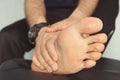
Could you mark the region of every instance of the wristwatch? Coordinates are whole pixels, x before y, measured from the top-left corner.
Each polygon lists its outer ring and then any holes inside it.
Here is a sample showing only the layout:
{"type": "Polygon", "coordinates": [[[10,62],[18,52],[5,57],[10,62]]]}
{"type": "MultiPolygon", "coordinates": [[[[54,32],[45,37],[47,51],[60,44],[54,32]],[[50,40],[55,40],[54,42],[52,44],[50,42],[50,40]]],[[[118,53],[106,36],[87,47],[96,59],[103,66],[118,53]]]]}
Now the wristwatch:
{"type": "Polygon", "coordinates": [[[31,44],[35,44],[35,40],[37,36],[39,31],[42,27],[43,27],[51,25],[47,22],[48,23],[43,22],[43,23],[36,24],[32,27],[29,29],[28,33],[28,37],[29,41],[31,44]]]}

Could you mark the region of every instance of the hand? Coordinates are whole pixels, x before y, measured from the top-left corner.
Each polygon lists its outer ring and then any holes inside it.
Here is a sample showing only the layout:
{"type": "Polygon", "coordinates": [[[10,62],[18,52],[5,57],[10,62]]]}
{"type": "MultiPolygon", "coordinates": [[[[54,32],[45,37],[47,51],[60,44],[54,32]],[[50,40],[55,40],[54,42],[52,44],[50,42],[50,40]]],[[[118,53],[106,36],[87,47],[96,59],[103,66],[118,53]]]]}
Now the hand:
{"type": "Polygon", "coordinates": [[[78,19],[74,17],[70,16],[70,17],[58,22],[51,25],[52,26],[48,28],[47,31],[48,32],[54,32],[62,30],[73,25],[74,26],[79,23],[81,23],[79,22],[83,19],[78,19]]]}
{"type": "Polygon", "coordinates": [[[55,54],[57,54],[54,48],[54,42],[55,41],[51,40],[53,38],[53,36],[56,36],[56,34],[52,35],[50,35],[49,36],[47,35],[53,33],[51,32],[56,32],[63,29],[68,27],[72,25],[74,25],[74,26],[79,22],[81,21],[76,19],[75,17],[75,20],[73,16],[73,18],[72,17],[68,18],[52,25],[51,26],[50,28],[45,28],[42,30],[41,31],[38,36],[38,39],[36,41],[36,46],[34,54],[36,55],[33,55],[33,60],[35,61],[34,64],[36,63],[36,65],[37,65],[39,61],[37,59],[38,55],[36,54],[38,54],[42,57],[40,60],[40,62],[42,58],[43,63],[42,61],[41,63],[43,64],[41,66],[40,63],[39,62],[39,67],[40,65],[42,70],[44,70],[44,68],[48,69],[48,72],[56,71],[57,69],[57,65],[55,64],[53,65],[54,62],[58,60],[58,56],[55,54]],[[46,45],[50,47],[45,48],[42,46],[45,46],[46,45]],[[49,56],[50,56],[51,60],[50,58],[50,61],[48,60],[49,58],[46,57],[49,56]],[[39,46],[40,48],[41,49],[39,50],[36,49],[40,49],[38,48],[36,47],[39,46]],[[46,40],[47,37],[48,38],[50,38],[50,37],[51,36],[51,38],[51,39],[49,39],[46,40]],[[45,30],[48,32],[50,33],[45,33],[45,30]],[[48,56],[45,56],[45,52],[46,54],[48,56]],[[44,37],[45,37],[44,39],[43,37],[44,37]],[[41,48],[42,47],[42,50],[41,48]]]}
{"type": "MultiPolygon", "coordinates": [[[[46,31],[47,27],[43,27],[45,28],[42,28],[39,32],[37,37],[36,40],[35,50],[33,54],[32,64],[33,64],[38,67],[41,72],[52,72],[57,70],[58,68],[56,61],[58,60],[58,57],[56,52],[54,48],[54,42],[56,38],[56,35],[58,34],[51,35],[49,35],[53,33],[46,33],[46,31]]],[[[34,69],[34,67],[32,66],[33,71],[34,69]]]]}
{"type": "MultiPolygon", "coordinates": [[[[102,29],[102,23],[99,19],[95,18],[89,18],[85,19],[80,23],[75,26],[71,26],[61,31],[56,32],[57,36],[55,40],[55,51],[57,51],[57,54],[59,58],[57,62],[59,68],[54,72],[52,73],[59,74],[68,74],[75,73],[85,68],[90,68],[94,66],[95,66],[97,60],[99,60],[101,56],[101,53],[104,49],[104,44],[107,40],[107,36],[104,34],[103,33],[89,36],[83,36],[83,33],[92,34],[98,32],[102,29]]],[[[32,68],[33,67],[35,68],[32,70],[42,72],[39,67],[35,66],[37,65],[32,64],[32,68]]],[[[52,33],[51,35],[53,35],[52,33]]]]}

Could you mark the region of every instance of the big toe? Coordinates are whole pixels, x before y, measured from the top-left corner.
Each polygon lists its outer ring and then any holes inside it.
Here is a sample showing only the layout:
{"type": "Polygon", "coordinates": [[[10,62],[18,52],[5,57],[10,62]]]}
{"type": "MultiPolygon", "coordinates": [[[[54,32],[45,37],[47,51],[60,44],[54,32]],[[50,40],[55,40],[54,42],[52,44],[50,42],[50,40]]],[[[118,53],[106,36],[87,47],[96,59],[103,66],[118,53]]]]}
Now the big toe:
{"type": "Polygon", "coordinates": [[[99,18],[93,17],[89,17],[84,19],[76,26],[76,29],[81,33],[91,34],[101,31],[102,27],[103,27],[103,23],[102,22],[99,18]]]}

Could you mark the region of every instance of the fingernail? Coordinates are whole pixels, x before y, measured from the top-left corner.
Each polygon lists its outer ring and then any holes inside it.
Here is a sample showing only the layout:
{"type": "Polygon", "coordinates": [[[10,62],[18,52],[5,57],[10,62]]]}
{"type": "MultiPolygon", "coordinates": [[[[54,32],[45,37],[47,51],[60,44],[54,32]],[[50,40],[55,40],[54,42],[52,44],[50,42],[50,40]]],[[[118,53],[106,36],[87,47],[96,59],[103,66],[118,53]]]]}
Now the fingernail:
{"type": "Polygon", "coordinates": [[[51,68],[49,68],[48,67],[47,72],[51,72],[49,73],[53,72],[51,68]]]}
{"type": "Polygon", "coordinates": [[[58,67],[57,63],[53,64],[52,67],[53,71],[55,71],[59,68],[58,67]]]}

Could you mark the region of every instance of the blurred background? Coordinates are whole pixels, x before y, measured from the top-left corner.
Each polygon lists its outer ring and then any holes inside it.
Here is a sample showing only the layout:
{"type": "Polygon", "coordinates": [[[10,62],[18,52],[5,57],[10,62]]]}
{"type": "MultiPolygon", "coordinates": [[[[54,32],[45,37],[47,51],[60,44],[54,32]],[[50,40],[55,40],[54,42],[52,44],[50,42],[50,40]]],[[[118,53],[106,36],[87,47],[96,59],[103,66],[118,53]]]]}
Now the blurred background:
{"type": "Polygon", "coordinates": [[[7,25],[8,25],[16,21],[17,20],[24,18],[24,0],[0,0],[0,30],[7,25]]]}

